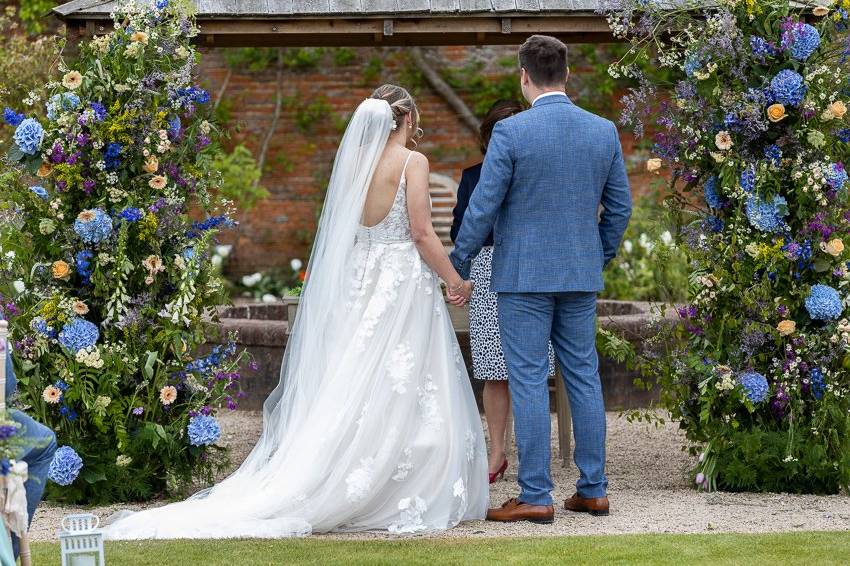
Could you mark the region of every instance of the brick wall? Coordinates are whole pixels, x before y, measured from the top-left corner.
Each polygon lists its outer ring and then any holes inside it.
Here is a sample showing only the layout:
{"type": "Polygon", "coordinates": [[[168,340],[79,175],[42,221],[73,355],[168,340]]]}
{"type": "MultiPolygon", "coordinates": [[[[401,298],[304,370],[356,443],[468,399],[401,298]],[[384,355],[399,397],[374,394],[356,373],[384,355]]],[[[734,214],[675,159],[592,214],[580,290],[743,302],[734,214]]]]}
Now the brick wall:
{"type": "MultiPolygon", "coordinates": [[[[309,236],[315,229],[318,209],[344,123],[357,104],[369,95],[376,85],[388,82],[406,85],[413,83],[426,135],[419,148],[430,158],[432,171],[459,179],[461,170],[480,159],[476,136],[460,122],[444,100],[418,81],[410,77],[410,66],[404,51],[397,48],[364,48],[353,50],[354,58],[346,64],[338,64],[331,54],[326,55],[318,67],[303,71],[283,70],[282,91],[286,101],[279,121],[270,141],[261,184],[269,190],[271,196],[239,219],[242,226],[228,241],[236,245],[227,268],[230,273],[237,275],[286,266],[292,257],[305,258],[309,236]],[[309,132],[300,132],[295,120],[305,116],[298,108],[317,102],[327,106],[321,117],[308,126],[309,132]],[[364,79],[364,71],[377,57],[381,62],[381,70],[364,79]]],[[[214,96],[223,91],[222,104],[229,114],[230,144],[244,143],[256,156],[271,123],[275,107],[277,71],[273,66],[260,72],[229,67],[221,50],[206,50],[201,65],[202,80],[214,96]]],[[[462,66],[475,59],[486,64],[485,72],[505,72],[496,62],[515,53],[514,47],[446,47],[433,54],[444,64],[462,66]]],[[[624,149],[631,151],[631,136],[623,136],[624,149]]]]}

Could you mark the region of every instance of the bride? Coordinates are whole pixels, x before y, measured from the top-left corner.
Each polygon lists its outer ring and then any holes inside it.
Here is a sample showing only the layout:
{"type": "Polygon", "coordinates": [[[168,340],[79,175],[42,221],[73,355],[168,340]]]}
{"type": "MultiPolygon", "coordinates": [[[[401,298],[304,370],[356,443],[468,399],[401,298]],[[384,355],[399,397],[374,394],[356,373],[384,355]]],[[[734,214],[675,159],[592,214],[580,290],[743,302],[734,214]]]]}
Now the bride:
{"type": "Polygon", "coordinates": [[[396,534],[452,528],[462,520],[484,519],[488,502],[487,459],[480,418],[442,294],[440,279],[447,283],[453,302],[462,303],[471,291],[451,265],[431,224],[427,158],[407,148],[419,135],[419,114],[411,95],[401,87],[384,84],[356,109],[339,147],[309,267],[309,273],[283,362],[280,384],[265,402],[262,437],[241,467],[223,482],[182,502],[113,518],[105,533],[108,539],[274,537],[299,536],[317,532],[385,529],[396,534]]]}

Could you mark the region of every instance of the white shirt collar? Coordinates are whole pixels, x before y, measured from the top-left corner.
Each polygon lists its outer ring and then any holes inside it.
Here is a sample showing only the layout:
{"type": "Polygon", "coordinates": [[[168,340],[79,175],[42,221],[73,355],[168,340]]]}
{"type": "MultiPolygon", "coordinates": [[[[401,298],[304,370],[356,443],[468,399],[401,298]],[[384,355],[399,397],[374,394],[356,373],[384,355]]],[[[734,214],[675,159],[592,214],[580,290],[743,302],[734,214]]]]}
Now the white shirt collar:
{"type": "Polygon", "coordinates": [[[562,96],[566,98],[566,93],[561,91],[553,91],[547,92],[542,94],[535,98],[531,105],[533,106],[540,100],[545,97],[552,96],[562,96]]]}

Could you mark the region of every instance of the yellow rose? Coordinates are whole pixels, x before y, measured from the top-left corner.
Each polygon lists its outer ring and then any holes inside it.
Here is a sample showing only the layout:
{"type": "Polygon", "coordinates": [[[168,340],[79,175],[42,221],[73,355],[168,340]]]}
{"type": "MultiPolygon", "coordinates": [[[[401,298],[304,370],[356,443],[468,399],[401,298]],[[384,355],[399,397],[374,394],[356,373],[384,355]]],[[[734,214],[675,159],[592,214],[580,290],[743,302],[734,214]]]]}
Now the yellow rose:
{"type": "Polygon", "coordinates": [[[61,260],[56,260],[52,265],[52,274],[55,279],[66,280],[70,277],[71,271],[69,264],[61,260]]]}
{"type": "Polygon", "coordinates": [[[778,122],[782,120],[787,117],[786,110],[783,104],[779,103],[775,103],[768,107],[767,112],[768,117],[771,122],[778,122]]]}
{"type": "Polygon", "coordinates": [[[662,167],[662,160],[659,158],[652,158],[647,161],[646,166],[648,172],[653,173],[658,172],[662,167]]]}
{"type": "Polygon", "coordinates": [[[835,101],[830,104],[828,108],[828,112],[834,117],[838,119],[842,119],[847,112],[847,108],[846,104],[842,101],[835,101]]]}
{"type": "Polygon", "coordinates": [[[779,322],[777,326],[778,333],[783,336],[788,336],[794,333],[796,329],[796,325],[795,321],[786,319],[779,322]]]}
{"type": "Polygon", "coordinates": [[[844,245],[842,240],[838,238],[834,238],[834,239],[828,242],[824,243],[822,242],[820,246],[821,250],[826,253],[835,257],[839,256],[844,250],[844,245]]]}
{"type": "Polygon", "coordinates": [[[158,160],[156,156],[149,156],[146,160],[143,169],[148,173],[154,173],[158,170],[159,164],[158,160]]]}

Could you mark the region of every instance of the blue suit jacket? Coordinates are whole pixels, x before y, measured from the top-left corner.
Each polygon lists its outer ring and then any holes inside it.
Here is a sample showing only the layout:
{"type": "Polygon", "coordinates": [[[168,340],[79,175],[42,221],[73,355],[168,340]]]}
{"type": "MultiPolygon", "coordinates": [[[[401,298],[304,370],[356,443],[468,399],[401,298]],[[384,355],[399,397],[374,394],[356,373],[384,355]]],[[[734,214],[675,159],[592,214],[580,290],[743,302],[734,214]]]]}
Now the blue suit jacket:
{"type": "Polygon", "coordinates": [[[463,278],[468,278],[472,260],[478,253],[490,231],[494,229],[495,241],[491,290],[495,292],[528,293],[591,292],[603,290],[602,269],[616,254],[631,215],[631,195],[618,134],[613,123],[575,106],[566,96],[552,95],[538,100],[532,108],[497,123],[493,131],[478,185],[473,192],[451,255],[452,262],[463,278]]]}

